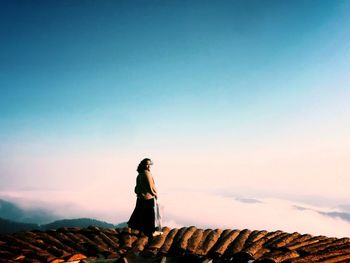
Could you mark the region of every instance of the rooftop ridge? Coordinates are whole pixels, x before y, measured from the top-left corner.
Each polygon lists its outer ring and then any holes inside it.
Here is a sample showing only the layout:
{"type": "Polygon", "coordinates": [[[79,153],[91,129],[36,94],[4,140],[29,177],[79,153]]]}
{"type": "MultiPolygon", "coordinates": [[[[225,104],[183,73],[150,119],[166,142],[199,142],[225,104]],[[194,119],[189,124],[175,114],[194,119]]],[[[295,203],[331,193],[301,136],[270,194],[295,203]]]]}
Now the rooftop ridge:
{"type": "Polygon", "coordinates": [[[150,239],[138,231],[128,228],[100,228],[93,225],[86,228],[60,228],[56,230],[41,231],[37,230],[14,233],[15,234],[0,235],[0,262],[47,262],[51,263],[70,262],[88,262],[93,260],[110,259],[110,262],[146,262],[150,260],[154,262],[164,262],[168,259],[172,262],[244,262],[267,263],[343,262],[350,262],[350,237],[338,238],[286,232],[280,230],[271,232],[265,230],[233,229],[199,229],[194,226],[184,227],[179,229],[175,228],[163,227],[163,235],[155,237],[150,239]]]}

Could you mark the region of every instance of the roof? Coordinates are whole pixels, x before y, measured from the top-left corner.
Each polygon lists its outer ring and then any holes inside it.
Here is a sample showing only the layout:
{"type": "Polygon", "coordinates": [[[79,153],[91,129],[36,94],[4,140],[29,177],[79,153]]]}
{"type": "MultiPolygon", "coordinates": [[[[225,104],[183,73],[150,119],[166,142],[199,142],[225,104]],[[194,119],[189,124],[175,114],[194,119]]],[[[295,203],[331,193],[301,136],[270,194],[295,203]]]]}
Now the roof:
{"type": "Polygon", "coordinates": [[[173,262],[204,262],[211,258],[213,262],[254,262],[258,263],[271,262],[307,263],[312,262],[350,262],[350,239],[329,237],[279,231],[270,232],[265,230],[209,229],[199,229],[193,226],[180,228],[163,228],[163,235],[149,239],[139,231],[128,228],[100,228],[92,226],[86,228],[61,228],[56,230],[40,231],[28,231],[0,236],[0,262],[48,262],[52,263],[95,260],[102,259],[112,259],[124,262],[146,262],[149,258],[156,262],[165,262],[164,259],[173,259],[173,262]]]}

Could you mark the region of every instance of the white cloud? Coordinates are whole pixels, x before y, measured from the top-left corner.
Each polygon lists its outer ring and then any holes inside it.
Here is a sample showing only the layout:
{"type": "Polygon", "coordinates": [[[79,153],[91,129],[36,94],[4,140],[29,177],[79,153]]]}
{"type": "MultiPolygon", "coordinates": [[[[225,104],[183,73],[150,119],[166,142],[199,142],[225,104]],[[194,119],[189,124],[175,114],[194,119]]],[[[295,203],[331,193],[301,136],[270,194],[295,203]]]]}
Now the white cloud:
{"type": "MultiPolygon", "coordinates": [[[[163,225],[174,227],[194,225],[199,228],[218,228],[262,230],[263,229],[270,231],[279,230],[290,232],[295,232],[341,237],[350,236],[350,222],[337,218],[321,214],[319,212],[341,211],[336,208],[316,206],[305,203],[273,198],[259,198],[260,202],[250,203],[240,201],[233,197],[227,197],[204,192],[178,191],[161,194],[159,201],[163,216],[163,225]],[[302,210],[296,207],[303,207],[308,209],[302,210]]],[[[27,207],[34,203],[37,208],[39,206],[49,208],[58,215],[68,218],[81,217],[92,217],[114,223],[127,222],[135,205],[135,198],[132,193],[119,189],[114,192],[108,191],[79,192],[65,191],[2,192],[0,197],[18,202],[27,207]]]]}
{"type": "Polygon", "coordinates": [[[210,195],[203,193],[190,193],[178,193],[165,196],[164,203],[169,207],[166,209],[167,217],[176,218],[179,223],[194,225],[205,228],[209,227],[213,228],[217,227],[234,229],[235,228],[241,229],[245,228],[254,229],[264,229],[271,231],[280,229],[284,231],[306,233],[317,235],[338,236],[336,237],[350,236],[350,223],[339,218],[335,218],[318,213],[317,211],[323,212],[336,211],[331,208],[311,206],[307,204],[297,203],[291,201],[279,199],[260,199],[261,203],[252,203],[240,202],[233,198],[210,195]],[[296,206],[300,206],[311,209],[303,210],[297,209],[296,206]]]}

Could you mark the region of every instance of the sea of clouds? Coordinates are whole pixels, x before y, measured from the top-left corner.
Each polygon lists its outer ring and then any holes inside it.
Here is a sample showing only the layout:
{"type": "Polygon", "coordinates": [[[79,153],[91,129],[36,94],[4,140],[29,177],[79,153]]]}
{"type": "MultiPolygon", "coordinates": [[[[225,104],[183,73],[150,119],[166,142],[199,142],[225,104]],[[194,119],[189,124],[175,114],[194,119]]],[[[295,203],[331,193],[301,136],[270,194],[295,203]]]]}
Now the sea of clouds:
{"type": "MultiPolygon", "coordinates": [[[[350,237],[350,221],[346,219],[350,215],[346,209],[339,206],[326,206],[310,204],[310,202],[294,201],[281,198],[262,197],[256,198],[251,196],[227,195],[205,191],[177,190],[161,192],[158,201],[161,209],[163,226],[178,227],[194,225],[199,228],[218,228],[264,230],[272,231],[276,230],[340,237],[350,237]]],[[[118,188],[114,190],[74,191],[55,190],[37,191],[4,191],[0,192],[0,198],[16,203],[23,209],[44,209],[48,211],[58,219],[63,218],[76,218],[87,217],[101,220],[116,224],[127,221],[134,208],[136,200],[134,194],[118,188]]]]}

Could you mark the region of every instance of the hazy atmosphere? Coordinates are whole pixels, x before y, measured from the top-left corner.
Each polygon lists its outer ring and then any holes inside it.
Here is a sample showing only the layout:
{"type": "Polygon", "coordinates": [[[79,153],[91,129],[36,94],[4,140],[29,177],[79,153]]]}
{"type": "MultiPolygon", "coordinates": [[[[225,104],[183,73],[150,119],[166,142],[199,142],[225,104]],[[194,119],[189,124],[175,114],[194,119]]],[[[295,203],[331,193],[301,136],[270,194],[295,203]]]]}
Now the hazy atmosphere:
{"type": "Polygon", "coordinates": [[[262,229],[350,237],[350,15],[350,1],[342,1],[235,1],[0,1],[0,198],[17,204],[24,209],[42,209],[56,218],[90,217],[117,224],[128,220],[137,200],[134,191],[137,164],[146,156],[153,160],[152,172],[157,186],[165,225],[184,226],[262,229]]]}

